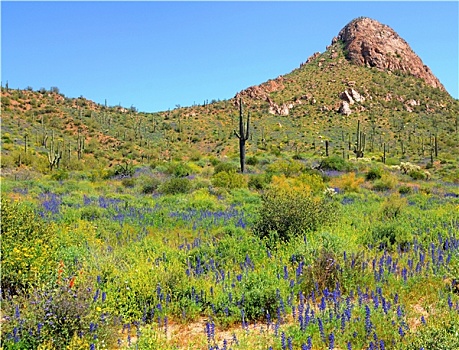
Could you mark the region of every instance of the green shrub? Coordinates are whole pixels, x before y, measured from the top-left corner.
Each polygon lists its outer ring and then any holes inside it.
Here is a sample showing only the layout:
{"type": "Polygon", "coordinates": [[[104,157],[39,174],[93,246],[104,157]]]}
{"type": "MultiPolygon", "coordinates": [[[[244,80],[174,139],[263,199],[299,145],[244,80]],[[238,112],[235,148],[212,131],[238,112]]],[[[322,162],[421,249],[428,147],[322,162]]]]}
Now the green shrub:
{"type": "Polygon", "coordinates": [[[193,172],[189,165],[182,163],[173,162],[167,165],[166,172],[167,173],[174,176],[175,177],[184,177],[189,175],[193,172]]]}
{"type": "Polygon", "coordinates": [[[232,172],[236,172],[238,168],[237,167],[234,163],[225,162],[221,162],[214,166],[214,174],[217,174],[221,172],[225,172],[229,173],[232,172]]]}
{"type": "Polygon", "coordinates": [[[440,315],[440,316],[427,319],[427,325],[418,327],[415,332],[409,335],[405,342],[401,344],[397,349],[402,350],[417,350],[419,349],[440,350],[459,349],[459,317],[457,317],[457,312],[453,311],[451,315],[440,315]]]}
{"type": "Polygon", "coordinates": [[[259,211],[259,218],[255,224],[254,231],[260,238],[270,238],[274,240],[288,241],[293,236],[301,234],[308,231],[313,231],[324,225],[334,222],[337,216],[338,208],[336,204],[333,200],[319,196],[313,196],[310,190],[303,190],[286,185],[280,185],[271,186],[263,195],[262,200],[261,207],[259,211]]]}
{"type": "Polygon", "coordinates": [[[334,290],[337,283],[341,283],[341,277],[340,268],[334,252],[322,248],[317,254],[311,265],[306,268],[303,274],[304,280],[303,278],[302,288],[304,292],[309,293],[315,289],[315,284],[316,282],[320,292],[326,288],[330,290],[334,290]]]}
{"type": "Polygon", "coordinates": [[[367,245],[371,245],[380,249],[385,249],[392,250],[399,246],[403,249],[411,242],[413,238],[411,233],[406,230],[403,226],[401,222],[394,220],[390,220],[383,222],[375,222],[371,229],[370,236],[365,239],[364,240],[367,245]]]}
{"type": "Polygon", "coordinates": [[[133,178],[129,177],[130,178],[126,178],[122,179],[122,185],[127,188],[133,188],[135,186],[136,180],[137,179],[133,178]]]}
{"type": "Polygon", "coordinates": [[[413,170],[408,173],[408,175],[414,180],[425,180],[426,178],[427,177],[425,172],[421,170],[413,170]]]}
{"type": "Polygon", "coordinates": [[[260,190],[266,188],[270,181],[270,177],[266,174],[253,174],[255,175],[250,175],[248,183],[248,187],[251,189],[260,190]]]}
{"type": "Polygon", "coordinates": [[[259,163],[259,159],[255,156],[249,156],[251,157],[247,157],[246,162],[247,165],[250,165],[254,166],[258,164],[259,163]]]}
{"type": "Polygon", "coordinates": [[[380,168],[375,167],[373,168],[372,168],[367,172],[365,178],[367,179],[365,180],[372,181],[378,179],[380,179],[382,176],[382,169],[380,168]]]}
{"type": "Polygon", "coordinates": [[[389,166],[398,165],[400,164],[400,161],[396,158],[387,158],[385,164],[389,166]]]}
{"type": "Polygon", "coordinates": [[[143,181],[141,189],[141,193],[146,194],[151,194],[155,192],[159,187],[161,183],[162,182],[158,179],[153,177],[149,177],[143,181]]]}
{"type": "Polygon", "coordinates": [[[400,215],[405,207],[407,206],[407,202],[406,198],[401,197],[397,194],[393,194],[384,200],[380,208],[379,213],[381,220],[394,219],[400,215]]]}
{"type": "Polygon", "coordinates": [[[322,159],[320,163],[318,168],[321,170],[329,170],[344,171],[348,169],[348,165],[346,161],[341,157],[337,156],[330,156],[332,157],[327,157],[322,159]]]}
{"type": "Polygon", "coordinates": [[[264,269],[259,272],[249,274],[243,277],[242,283],[244,294],[244,301],[242,305],[246,319],[249,320],[259,320],[265,316],[268,311],[270,315],[275,315],[279,304],[279,299],[277,298],[276,291],[278,288],[278,284],[277,280],[273,278],[264,269]]]}
{"type": "Polygon", "coordinates": [[[103,216],[103,209],[99,207],[92,205],[90,206],[84,206],[80,211],[80,217],[82,220],[91,221],[97,220],[103,216]]]}
{"type": "Polygon", "coordinates": [[[403,185],[399,187],[398,192],[401,194],[411,194],[413,192],[411,187],[404,185],[403,185]]]}
{"type": "Polygon", "coordinates": [[[394,175],[383,173],[380,179],[374,181],[373,185],[373,189],[377,191],[384,191],[394,189],[397,184],[397,179],[394,175]]]}
{"type": "Polygon", "coordinates": [[[191,181],[189,179],[185,178],[172,178],[170,179],[165,181],[159,188],[159,192],[163,194],[182,194],[189,193],[192,187],[191,181]]]}
{"type": "Polygon", "coordinates": [[[68,172],[66,170],[62,169],[59,169],[55,171],[51,174],[51,179],[58,181],[60,181],[65,180],[69,178],[68,172]]]}
{"type": "Polygon", "coordinates": [[[272,174],[276,174],[278,175],[282,174],[288,177],[291,177],[299,174],[305,170],[305,166],[301,163],[297,161],[293,160],[288,160],[280,159],[269,165],[267,169],[267,172],[272,174]]]}
{"type": "Polygon", "coordinates": [[[234,170],[230,172],[222,171],[217,173],[213,175],[211,181],[213,186],[228,189],[243,188],[247,188],[247,180],[245,176],[241,174],[237,173],[234,170]]]}

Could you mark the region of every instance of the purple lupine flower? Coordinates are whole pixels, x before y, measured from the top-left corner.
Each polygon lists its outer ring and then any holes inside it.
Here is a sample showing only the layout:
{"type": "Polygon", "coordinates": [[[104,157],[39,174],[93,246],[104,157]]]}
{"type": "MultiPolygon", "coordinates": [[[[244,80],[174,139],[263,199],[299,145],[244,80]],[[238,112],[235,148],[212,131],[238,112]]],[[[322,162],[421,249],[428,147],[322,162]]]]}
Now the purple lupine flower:
{"type": "Polygon", "coordinates": [[[379,345],[380,350],[385,350],[385,344],[383,340],[380,340],[380,347],[379,345]]]}
{"type": "Polygon", "coordinates": [[[421,317],[421,323],[425,325],[426,323],[426,321],[423,315],[421,317]]]}
{"type": "Polygon", "coordinates": [[[309,349],[312,349],[312,340],[310,336],[308,336],[307,341],[307,345],[309,349]]]}
{"type": "Polygon", "coordinates": [[[333,350],[334,348],[335,338],[333,333],[332,332],[329,336],[329,350],[333,350]]]}
{"type": "Polygon", "coordinates": [[[105,302],[106,298],[106,292],[102,292],[102,302],[105,302]]]}
{"type": "Polygon", "coordinates": [[[15,308],[15,318],[19,319],[20,317],[20,312],[19,305],[16,305],[15,308]]]}
{"type": "Polygon", "coordinates": [[[447,301],[450,311],[453,307],[453,303],[451,297],[451,295],[448,295],[448,297],[447,301]]]}
{"type": "Polygon", "coordinates": [[[293,350],[293,342],[291,337],[288,337],[287,340],[287,346],[289,350],[293,350]]]}
{"type": "Polygon", "coordinates": [[[284,265],[283,270],[284,274],[283,276],[284,280],[287,280],[288,278],[288,270],[286,265],[284,265]]]}
{"type": "Polygon", "coordinates": [[[324,342],[325,342],[325,335],[323,325],[323,323],[320,317],[319,319],[318,317],[317,322],[318,320],[318,325],[321,337],[324,342]]]}
{"type": "Polygon", "coordinates": [[[352,345],[350,341],[348,341],[347,344],[347,348],[348,350],[352,350],[352,345]]]}
{"type": "Polygon", "coordinates": [[[399,326],[399,330],[398,331],[400,336],[403,338],[405,334],[403,330],[403,327],[401,326],[399,326]]]}
{"type": "Polygon", "coordinates": [[[367,304],[366,306],[365,304],[365,328],[367,335],[370,333],[373,327],[370,317],[370,309],[367,304]]]}
{"type": "Polygon", "coordinates": [[[344,333],[346,324],[346,317],[344,313],[341,316],[341,329],[342,333],[344,333]]]}
{"type": "Polygon", "coordinates": [[[99,296],[100,291],[101,290],[97,289],[95,294],[93,298],[93,301],[96,302],[99,296]]]}
{"type": "Polygon", "coordinates": [[[281,332],[281,344],[282,350],[286,350],[286,344],[285,333],[283,332],[281,332]]]}
{"type": "Polygon", "coordinates": [[[397,316],[398,318],[402,318],[403,314],[403,312],[400,305],[398,305],[397,308],[397,316]]]}
{"type": "Polygon", "coordinates": [[[326,304],[325,297],[323,297],[322,296],[321,301],[319,305],[319,309],[320,311],[324,311],[326,307],[326,304]]]}
{"type": "Polygon", "coordinates": [[[402,270],[402,277],[404,282],[406,283],[407,281],[407,270],[408,269],[404,268],[402,270]]]}

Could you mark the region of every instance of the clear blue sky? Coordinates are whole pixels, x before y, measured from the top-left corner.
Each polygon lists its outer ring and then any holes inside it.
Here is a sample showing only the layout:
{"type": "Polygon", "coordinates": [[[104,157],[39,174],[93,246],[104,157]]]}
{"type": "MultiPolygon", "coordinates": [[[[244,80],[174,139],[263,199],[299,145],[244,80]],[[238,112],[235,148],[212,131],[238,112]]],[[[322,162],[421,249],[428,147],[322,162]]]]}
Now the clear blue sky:
{"type": "Polygon", "coordinates": [[[404,38],[444,85],[453,97],[458,98],[458,2],[308,2],[26,2],[1,1],[1,79],[14,89],[32,86],[34,90],[56,86],[68,97],[83,96],[101,104],[106,98],[109,105],[133,106],[145,112],[173,109],[176,105],[187,106],[207,100],[231,98],[240,90],[290,72],[297,67],[316,51],[323,52],[334,36],[351,20],[360,16],[370,17],[390,26],[404,38]]]}

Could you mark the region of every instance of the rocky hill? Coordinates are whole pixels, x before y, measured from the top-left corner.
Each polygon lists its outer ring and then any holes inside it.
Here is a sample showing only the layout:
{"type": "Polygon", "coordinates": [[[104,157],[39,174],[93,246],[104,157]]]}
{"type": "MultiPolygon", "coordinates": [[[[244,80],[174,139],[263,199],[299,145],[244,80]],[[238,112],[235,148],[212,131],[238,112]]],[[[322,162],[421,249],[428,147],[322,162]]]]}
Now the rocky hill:
{"type": "Polygon", "coordinates": [[[401,38],[392,28],[373,19],[362,17],[352,21],[343,28],[339,33],[337,37],[333,39],[332,44],[340,41],[344,44],[344,48],[346,52],[346,58],[355,64],[373,67],[392,72],[401,71],[422,79],[429,85],[440,89],[444,91],[445,89],[438,79],[414,52],[406,41],[401,38]]]}
{"type": "Polygon", "coordinates": [[[43,161],[42,171],[46,171],[52,141],[63,153],[61,165],[76,169],[91,167],[110,167],[128,160],[137,163],[147,163],[155,160],[192,159],[206,155],[221,158],[237,159],[237,140],[234,133],[238,123],[238,104],[241,99],[250,115],[251,133],[247,145],[248,156],[268,152],[308,159],[320,158],[326,155],[325,144],[329,146],[326,152],[344,157],[354,157],[352,150],[358,122],[367,139],[365,156],[380,160],[385,146],[388,158],[426,164],[433,159],[446,161],[459,158],[459,101],[452,98],[437,79],[403,39],[389,27],[369,18],[359,18],[352,21],[342,29],[323,53],[315,53],[291,72],[256,86],[249,87],[237,93],[232,99],[155,113],[146,113],[130,108],[100,105],[84,98],[69,99],[54,89],[49,91],[15,90],[2,87],[2,165],[4,169],[24,164],[23,146],[43,161]]]}

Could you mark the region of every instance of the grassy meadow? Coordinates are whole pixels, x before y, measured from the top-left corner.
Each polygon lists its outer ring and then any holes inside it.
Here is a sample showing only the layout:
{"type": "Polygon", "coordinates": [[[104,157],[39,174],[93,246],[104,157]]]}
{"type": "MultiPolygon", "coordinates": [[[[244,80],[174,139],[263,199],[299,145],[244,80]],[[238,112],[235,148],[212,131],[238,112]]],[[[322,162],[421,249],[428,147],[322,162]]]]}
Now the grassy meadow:
{"type": "Polygon", "coordinates": [[[2,179],[2,349],[384,349],[459,349],[459,183],[426,178],[415,172],[404,174],[399,167],[372,161],[344,161],[338,157],[309,160],[292,159],[292,155],[264,153],[247,157],[248,174],[237,173],[238,156],[221,161],[205,155],[193,161],[152,162],[149,166],[132,166],[123,173],[94,176],[88,171],[59,171],[27,180],[2,179]]]}

